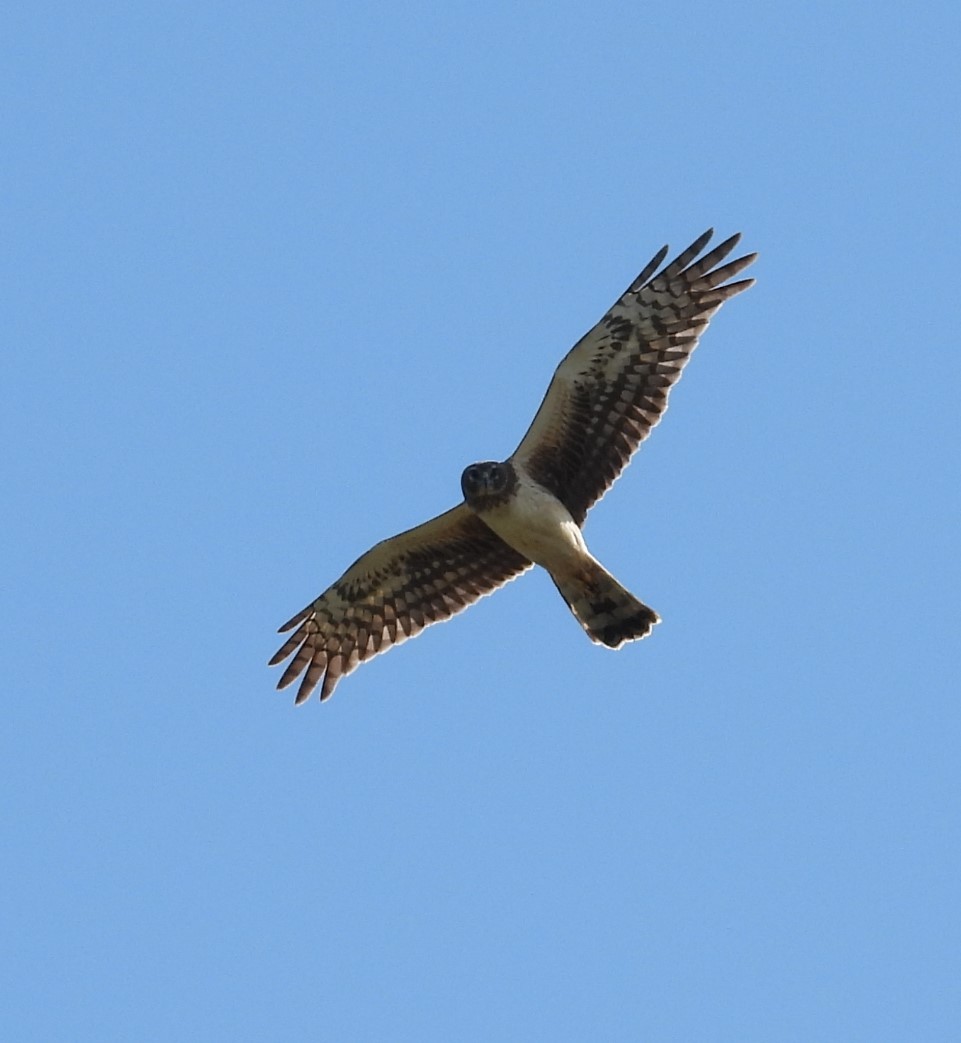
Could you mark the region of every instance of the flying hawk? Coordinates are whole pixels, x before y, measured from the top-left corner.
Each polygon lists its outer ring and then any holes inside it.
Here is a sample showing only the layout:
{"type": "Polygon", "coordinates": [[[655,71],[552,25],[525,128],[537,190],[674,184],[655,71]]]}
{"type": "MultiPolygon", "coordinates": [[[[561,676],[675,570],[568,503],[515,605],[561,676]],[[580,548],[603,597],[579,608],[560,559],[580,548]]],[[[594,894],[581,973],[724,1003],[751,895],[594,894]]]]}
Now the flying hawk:
{"type": "Polygon", "coordinates": [[[273,666],[294,655],[277,684],[281,690],[303,674],[295,702],[302,704],[322,681],[320,701],[330,698],[339,680],[362,662],[415,635],[429,624],[447,619],[536,564],[546,569],[578,622],[593,641],[614,648],[647,635],[660,617],[632,595],[589,552],[581,530],[589,508],[603,495],[665,412],[668,397],[711,317],[725,301],[752,286],[754,279],[728,282],[755,260],[753,253],[720,266],[741,238],[736,234],[697,260],[713,234],[710,229],[658,273],[669,247],[662,248],[596,326],[575,345],[559,365],[534,420],[514,453],[506,461],[477,463],[466,468],[461,479],[464,502],[428,522],[379,543],[360,558],[331,587],[279,629],[293,632],[269,663],[273,666]]]}

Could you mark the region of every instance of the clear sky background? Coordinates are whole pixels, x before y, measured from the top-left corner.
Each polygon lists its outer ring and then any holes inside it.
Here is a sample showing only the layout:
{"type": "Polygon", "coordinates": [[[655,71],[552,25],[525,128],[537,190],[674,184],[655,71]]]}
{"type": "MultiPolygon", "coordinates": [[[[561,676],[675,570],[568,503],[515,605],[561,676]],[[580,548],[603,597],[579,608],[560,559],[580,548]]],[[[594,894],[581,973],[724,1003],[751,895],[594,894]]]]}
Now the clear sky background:
{"type": "Polygon", "coordinates": [[[3,668],[0,1034],[9,1040],[955,1040],[961,1037],[961,716],[959,686],[959,97],[957,4],[421,4],[24,4],[3,14],[2,269],[3,668]],[[710,224],[760,252],[756,287],[720,311],[673,397],[669,415],[586,525],[593,551],[665,620],[650,639],[612,654],[588,643],[543,573],[534,573],[351,675],[328,704],[296,709],[265,664],[279,643],[274,631],[373,543],[455,504],[464,465],[512,452],[560,359],[665,241],[679,250],[710,224]]]}

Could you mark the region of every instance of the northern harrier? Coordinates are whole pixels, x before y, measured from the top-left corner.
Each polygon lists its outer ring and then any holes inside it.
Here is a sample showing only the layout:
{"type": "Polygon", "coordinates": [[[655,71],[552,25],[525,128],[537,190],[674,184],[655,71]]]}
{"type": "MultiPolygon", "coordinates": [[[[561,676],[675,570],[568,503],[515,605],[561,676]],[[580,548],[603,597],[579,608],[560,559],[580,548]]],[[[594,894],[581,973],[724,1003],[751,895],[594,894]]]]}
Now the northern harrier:
{"type": "Polygon", "coordinates": [[[424,524],[379,543],[360,558],[329,589],[279,629],[294,632],[269,662],[274,666],[294,654],[277,686],[284,689],[303,673],[295,703],[303,703],[322,680],[320,700],[330,698],[339,680],[362,662],[416,634],[429,624],[447,619],[536,564],[545,568],[590,640],[614,648],[647,635],[660,617],[632,595],[590,554],[581,531],[588,510],[605,493],[665,411],[669,394],[713,315],[724,302],[752,285],[753,279],[728,282],[755,260],[753,253],[720,266],[741,238],[736,234],[697,260],[713,234],[710,229],[656,275],[669,250],[662,248],[597,325],[576,344],[559,365],[529,430],[507,461],[477,463],[466,468],[461,479],[464,502],[424,524]]]}

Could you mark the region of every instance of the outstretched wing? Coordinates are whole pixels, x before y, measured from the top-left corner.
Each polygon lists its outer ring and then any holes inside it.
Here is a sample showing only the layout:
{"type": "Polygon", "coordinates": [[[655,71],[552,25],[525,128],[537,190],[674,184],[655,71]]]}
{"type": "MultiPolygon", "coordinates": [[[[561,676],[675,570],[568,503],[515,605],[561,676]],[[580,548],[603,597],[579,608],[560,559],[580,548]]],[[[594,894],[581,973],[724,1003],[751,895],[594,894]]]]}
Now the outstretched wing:
{"type": "Polygon", "coordinates": [[[329,589],[280,628],[281,633],[297,628],[268,663],[275,666],[294,653],[277,686],[282,689],[304,673],[295,702],[304,703],[323,678],[320,700],[329,699],[339,679],[352,671],[362,662],[415,635],[431,623],[446,620],[530,567],[532,563],[505,543],[463,504],[423,524],[379,543],[360,558],[329,589]]]}
{"type": "Polygon", "coordinates": [[[580,525],[591,507],[613,483],[643,440],[666,411],[669,390],[676,382],[710,319],[723,302],[753,285],[753,279],[726,283],[754,261],[756,254],[749,254],[717,268],[741,238],[733,236],[696,261],[714,232],[710,229],[657,275],[653,275],[668,253],[665,245],[595,327],[577,343],[560,364],[532,424],[511,459],[535,480],[559,498],[580,525]]]}

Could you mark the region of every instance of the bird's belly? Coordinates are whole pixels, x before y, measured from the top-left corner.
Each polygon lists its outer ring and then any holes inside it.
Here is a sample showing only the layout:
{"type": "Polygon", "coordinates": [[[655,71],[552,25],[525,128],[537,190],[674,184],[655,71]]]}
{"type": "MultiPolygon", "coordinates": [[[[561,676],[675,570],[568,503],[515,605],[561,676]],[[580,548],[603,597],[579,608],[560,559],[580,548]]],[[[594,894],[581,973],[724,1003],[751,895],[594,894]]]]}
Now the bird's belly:
{"type": "Polygon", "coordinates": [[[566,565],[582,559],[587,550],[581,531],[564,505],[551,494],[537,486],[521,484],[509,502],[478,512],[483,521],[508,544],[534,562],[552,571],[561,570],[566,565]]]}

